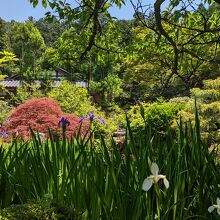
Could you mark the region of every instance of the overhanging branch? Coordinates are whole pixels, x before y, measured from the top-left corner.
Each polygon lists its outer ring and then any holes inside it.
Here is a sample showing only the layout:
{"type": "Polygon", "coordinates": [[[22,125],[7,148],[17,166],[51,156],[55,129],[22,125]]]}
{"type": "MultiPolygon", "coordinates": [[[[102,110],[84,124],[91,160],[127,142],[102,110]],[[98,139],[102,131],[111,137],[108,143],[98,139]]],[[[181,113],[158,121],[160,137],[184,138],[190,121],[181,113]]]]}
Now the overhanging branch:
{"type": "Polygon", "coordinates": [[[172,46],[173,48],[174,54],[172,70],[167,79],[162,90],[161,89],[161,94],[163,94],[169,83],[173,75],[179,75],[178,72],[178,64],[179,60],[178,59],[179,51],[175,42],[174,41],[164,29],[162,25],[161,10],[161,6],[165,0],[156,0],[155,4],[154,5],[155,19],[158,31],[159,31],[161,35],[163,35],[172,46]]]}

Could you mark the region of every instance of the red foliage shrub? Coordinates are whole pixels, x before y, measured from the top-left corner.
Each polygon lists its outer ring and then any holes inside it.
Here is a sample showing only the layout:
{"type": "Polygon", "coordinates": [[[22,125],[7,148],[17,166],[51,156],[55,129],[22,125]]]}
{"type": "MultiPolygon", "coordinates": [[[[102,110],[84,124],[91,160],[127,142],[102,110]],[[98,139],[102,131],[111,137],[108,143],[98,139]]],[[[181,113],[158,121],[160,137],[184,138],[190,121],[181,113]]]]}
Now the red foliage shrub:
{"type": "MultiPolygon", "coordinates": [[[[62,116],[69,120],[70,124],[66,129],[67,137],[74,136],[77,134],[80,126],[79,122],[80,118],[74,114],[68,115],[62,112],[61,108],[56,100],[48,98],[39,98],[37,99],[33,99],[29,100],[23,104],[19,105],[15,110],[10,113],[9,118],[3,125],[5,129],[11,137],[16,136],[19,138],[28,139],[30,138],[30,128],[35,132],[39,132],[45,134],[43,135],[48,136],[48,130],[56,131],[60,136],[63,127],[58,127],[58,123],[62,116]]],[[[81,135],[84,136],[87,131],[89,126],[88,122],[82,123],[81,131],[81,135]]]]}

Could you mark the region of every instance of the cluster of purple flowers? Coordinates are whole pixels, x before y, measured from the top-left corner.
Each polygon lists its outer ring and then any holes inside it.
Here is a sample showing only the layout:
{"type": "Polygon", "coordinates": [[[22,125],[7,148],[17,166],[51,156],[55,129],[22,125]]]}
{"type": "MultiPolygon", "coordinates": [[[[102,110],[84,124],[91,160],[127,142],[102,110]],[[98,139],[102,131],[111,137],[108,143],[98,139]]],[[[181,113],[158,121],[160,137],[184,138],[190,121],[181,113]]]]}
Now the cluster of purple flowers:
{"type": "Polygon", "coordinates": [[[91,123],[92,122],[95,120],[98,120],[100,123],[105,124],[105,121],[104,120],[100,118],[95,116],[94,113],[94,111],[91,111],[89,115],[85,115],[87,116],[81,118],[79,122],[80,123],[86,119],[89,119],[91,123]]]}
{"type": "MultiPolygon", "coordinates": [[[[85,120],[88,119],[91,121],[89,122],[93,122],[94,120],[98,120],[101,124],[105,124],[105,121],[104,120],[100,118],[95,116],[94,113],[94,111],[91,111],[89,115],[87,115],[84,117],[80,118],[79,123],[80,123],[85,120]]],[[[66,118],[62,117],[61,118],[58,123],[58,127],[59,126],[65,127],[70,125],[70,121],[66,118]]]]}

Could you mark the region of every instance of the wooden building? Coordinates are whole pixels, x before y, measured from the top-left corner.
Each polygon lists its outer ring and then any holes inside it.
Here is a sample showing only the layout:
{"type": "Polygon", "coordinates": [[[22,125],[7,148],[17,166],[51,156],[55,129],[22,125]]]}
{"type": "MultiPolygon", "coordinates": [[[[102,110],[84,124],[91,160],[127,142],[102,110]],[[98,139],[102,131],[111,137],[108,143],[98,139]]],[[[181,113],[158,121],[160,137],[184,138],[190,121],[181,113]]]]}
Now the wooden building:
{"type": "MultiPolygon", "coordinates": [[[[17,74],[10,77],[0,80],[0,97],[7,98],[8,98],[10,93],[15,94],[16,94],[17,89],[18,87],[22,87],[25,83],[38,85],[40,87],[39,88],[45,85],[45,78],[41,78],[37,80],[27,81],[23,80],[19,74],[17,74]]],[[[68,72],[65,70],[61,68],[56,67],[55,70],[55,72],[48,76],[46,80],[49,80],[51,84],[50,86],[56,88],[54,87],[58,87],[61,83],[62,80],[66,80],[67,78],[68,72]]],[[[72,83],[78,86],[87,88],[88,86],[88,82],[78,80],[73,82],[72,83]]]]}

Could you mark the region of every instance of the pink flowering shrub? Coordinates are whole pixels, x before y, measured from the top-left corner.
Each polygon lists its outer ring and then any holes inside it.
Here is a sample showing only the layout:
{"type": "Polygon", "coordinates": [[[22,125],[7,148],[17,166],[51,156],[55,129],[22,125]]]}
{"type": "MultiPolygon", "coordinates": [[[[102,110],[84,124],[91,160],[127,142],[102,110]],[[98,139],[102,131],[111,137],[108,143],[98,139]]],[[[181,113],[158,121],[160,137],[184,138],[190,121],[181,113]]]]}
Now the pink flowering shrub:
{"type": "MultiPolygon", "coordinates": [[[[31,99],[20,105],[14,110],[9,114],[9,119],[4,123],[4,127],[10,137],[16,137],[26,139],[30,139],[30,128],[35,132],[43,133],[47,138],[49,129],[61,135],[62,130],[62,126],[58,126],[58,123],[61,117],[67,118],[71,125],[66,126],[66,133],[67,137],[75,136],[78,132],[80,125],[79,121],[81,121],[79,117],[73,114],[67,114],[63,113],[57,101],[49,98],[34,98],[36,99],[31,99]]],[[[81,131],[81,135],[84,136],[87,131],[89,126],[88,122],[82,123],[81,131]]]]}

